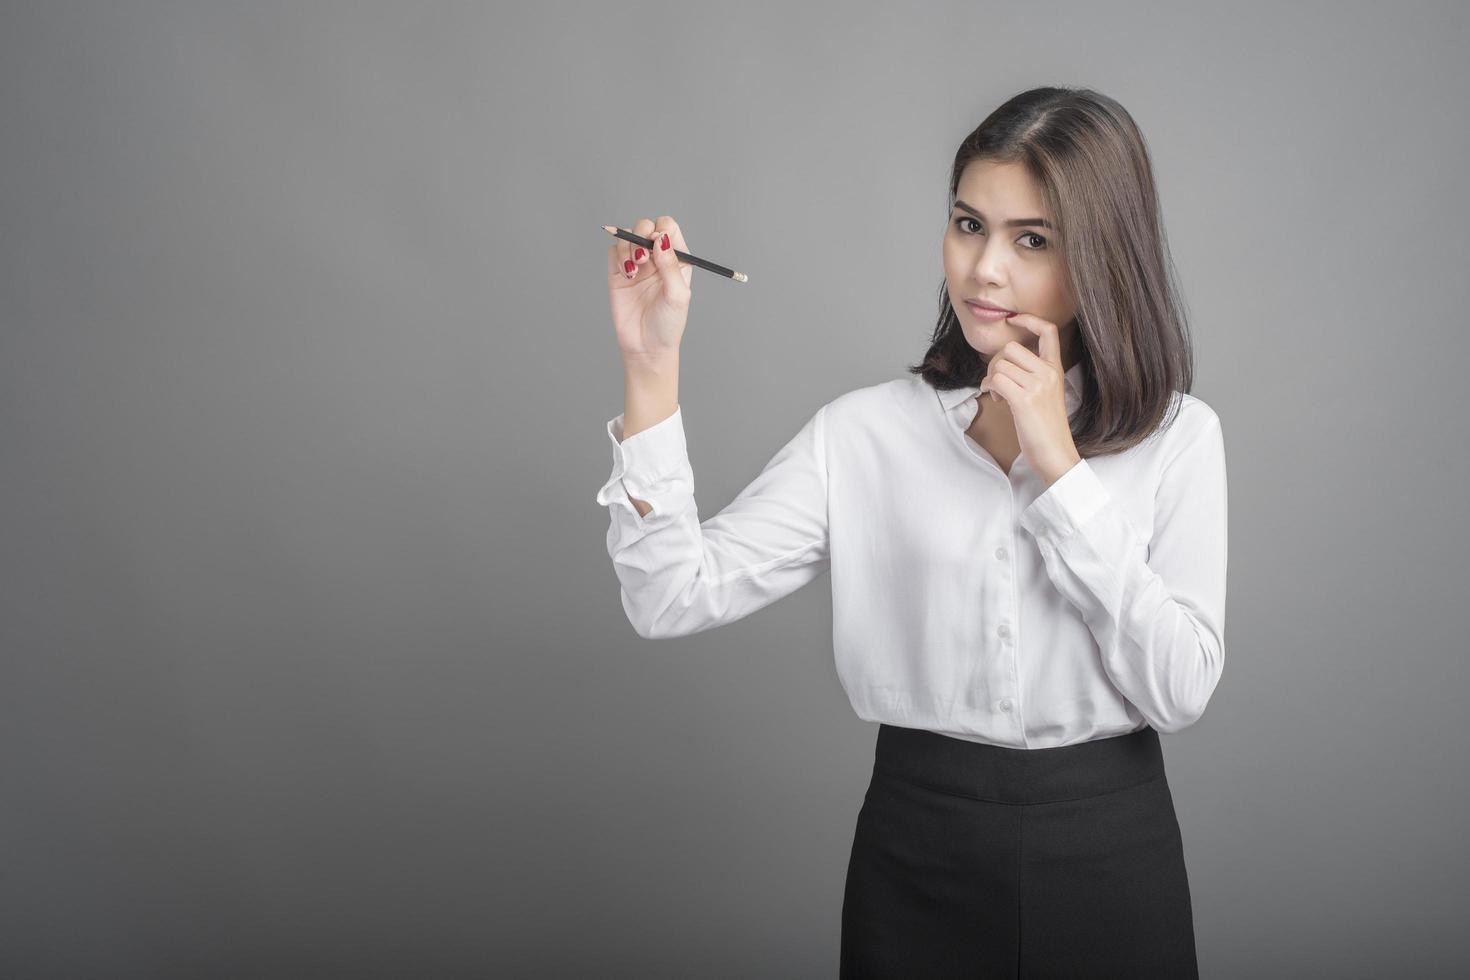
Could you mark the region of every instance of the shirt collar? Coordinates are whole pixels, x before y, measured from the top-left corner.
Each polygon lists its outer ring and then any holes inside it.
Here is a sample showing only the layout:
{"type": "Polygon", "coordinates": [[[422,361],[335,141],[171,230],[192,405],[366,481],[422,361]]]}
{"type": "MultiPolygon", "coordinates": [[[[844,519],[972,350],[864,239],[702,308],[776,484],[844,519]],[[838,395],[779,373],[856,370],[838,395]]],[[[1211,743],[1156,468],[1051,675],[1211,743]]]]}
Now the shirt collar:
{"type": "MultiPolygon", "coordinates": [[[[1065,386],[1065,404],[1069,417],[1081,403],[1081,388],[1083,369],[1081,360],[1066,371],[1064,376],[1065,386]]],[[[960,405],[977,399],[979,392],[979,386],[976,385],[947,390],[940,390],[936,392],[945,410],[956,410],[960,405]]],[[[973,419],[974,412],[969,412],[965,424],[973,419]]]]}

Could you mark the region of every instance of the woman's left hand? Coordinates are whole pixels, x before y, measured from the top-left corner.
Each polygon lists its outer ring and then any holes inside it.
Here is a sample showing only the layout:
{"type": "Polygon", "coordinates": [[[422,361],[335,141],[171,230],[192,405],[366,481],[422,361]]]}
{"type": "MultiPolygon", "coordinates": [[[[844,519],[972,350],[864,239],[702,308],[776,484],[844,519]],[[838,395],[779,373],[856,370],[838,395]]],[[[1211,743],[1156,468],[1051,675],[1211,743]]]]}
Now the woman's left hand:
{"type": "Polygon", "coordinates": [[[990,359],[987,374],[980,384],[981,398],[986,391],[1005,400],[1012,414],[1020,448],[1033,470],[1041,476],[1048,488],[1081,460],[1072,437],[1065,399],[1065,370],[1062,365],[1057,325],[1031,314],[1017,313],[1005,319],[1034,332],[1039,338],[1039,354],[1017,341],[1010,341],[990,359]]]}

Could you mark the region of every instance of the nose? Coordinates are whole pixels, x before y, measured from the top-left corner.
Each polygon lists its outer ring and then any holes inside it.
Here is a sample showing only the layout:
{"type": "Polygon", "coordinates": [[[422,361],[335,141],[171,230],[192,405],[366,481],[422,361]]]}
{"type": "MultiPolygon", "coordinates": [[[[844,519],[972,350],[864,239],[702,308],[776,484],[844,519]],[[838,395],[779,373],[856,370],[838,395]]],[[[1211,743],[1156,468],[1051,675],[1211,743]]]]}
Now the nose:
{"type": "Polygon", "coordinates": [[[991,285],[998,285],[1006,281],[1004,265],[1004,242],[997,236],[992,235],[985,239],[976,258],[975,274],[978,282],[991,285]]]}

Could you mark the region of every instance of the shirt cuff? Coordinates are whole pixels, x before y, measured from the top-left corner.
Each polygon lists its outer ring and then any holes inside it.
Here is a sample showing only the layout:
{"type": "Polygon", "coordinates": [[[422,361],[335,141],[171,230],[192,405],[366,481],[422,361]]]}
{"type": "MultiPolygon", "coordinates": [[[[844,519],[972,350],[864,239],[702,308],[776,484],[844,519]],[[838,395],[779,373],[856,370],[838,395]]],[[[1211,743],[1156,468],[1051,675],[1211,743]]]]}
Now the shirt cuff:
{"type": "Polygon", "coordinates": [[[597,503],[605,506],[622,496],[620,489],[628,495],[645,500],[645,494],[659,482],[681,469],[688,457],[681,406],[665,419],[623,440],[625,413],[621,413],[605,424],[613,456],[613,468],[610,477],[597,494],[597,503]]]}
{"type": "Polygon", "coordinates": [[[1086,523],[1110,502],[1112,496],[1085,459],[1077,462],[1029,505],[1020,515],[1020,523],[1036,538],[1047,536],[1058,541],[1069,536],[1086,523]]]}

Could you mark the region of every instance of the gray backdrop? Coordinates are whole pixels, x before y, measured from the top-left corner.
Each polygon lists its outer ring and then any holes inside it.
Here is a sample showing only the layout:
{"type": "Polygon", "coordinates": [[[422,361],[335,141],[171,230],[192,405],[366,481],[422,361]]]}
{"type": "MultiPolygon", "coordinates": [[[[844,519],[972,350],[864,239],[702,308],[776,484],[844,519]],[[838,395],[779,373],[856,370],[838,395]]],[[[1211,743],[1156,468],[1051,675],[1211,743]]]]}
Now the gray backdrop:
{"type": "Polygon", "coordinates": [[[1430,976],[1468,970],[1465,725],[1467,232],[1466,5],[1265,4],[1189,10],[1116,5],[440,4],[6,3],[0,23],[0,406],[3,676],[0,680],[0,972],[7,977],[835,976],[843,875],[878,729],[854,717],[832,669],[829,577],[729,628],[674,641],[641,641],[624,618],[595,495],[612,465],[603,423],[622,409],[622,377],[606,301],[603,225],[673,214],[696,252],[750,273],[745,286],[697,271],[680,388],[703,515],[723,507],[818,405],[844,391],[904,375],[934,325],[948,167],[958,141],[1004,98],[1038,84],[1090,85],[1124,102],[1148,137],[1198,350],[1196,393],[1222,416],[1228,448],[1232,532],[1226,670],[1203,722],[1164,741],[1193,887],[1202,974],[1209,977],[1430,976]]]}

